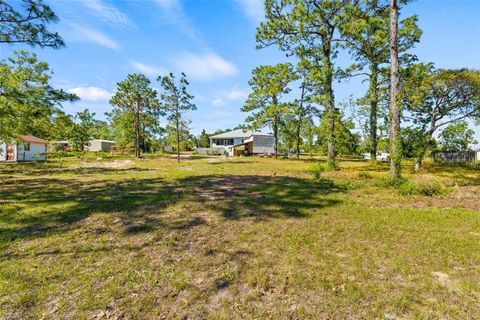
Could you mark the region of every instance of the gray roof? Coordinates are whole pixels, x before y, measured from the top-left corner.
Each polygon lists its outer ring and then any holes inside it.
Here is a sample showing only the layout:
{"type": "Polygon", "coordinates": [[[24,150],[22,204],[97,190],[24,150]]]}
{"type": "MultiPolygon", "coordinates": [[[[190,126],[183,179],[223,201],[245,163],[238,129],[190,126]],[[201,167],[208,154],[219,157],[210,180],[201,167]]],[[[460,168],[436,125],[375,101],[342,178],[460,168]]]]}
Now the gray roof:
{"type": "Polygon", "coordinates": [[[249,129],[245,131],[243,130],[245,129],[238,129],[220,134],[213,136],[209,137],[214,139],[221,138],[225,138],[229,139],[234,138],[247,138],[251,136],[253,135],[251,134],[260,135],[272,135],[269,133],[265,133],[258,131],[253,132],[253,130],[249,129]]]}

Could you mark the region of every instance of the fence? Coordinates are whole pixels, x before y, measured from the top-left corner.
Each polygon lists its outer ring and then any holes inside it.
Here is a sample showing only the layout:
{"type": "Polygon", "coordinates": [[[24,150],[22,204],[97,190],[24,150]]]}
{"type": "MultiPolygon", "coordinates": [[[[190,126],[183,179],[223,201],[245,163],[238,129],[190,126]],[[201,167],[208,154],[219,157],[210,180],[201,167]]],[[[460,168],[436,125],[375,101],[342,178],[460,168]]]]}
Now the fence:
{"type": "Polygon", "coordinates": [[[444,152],[438,152],[434,153],[433,157],[434,161],[442,162],[447,163],[472,163],[476,161],[476,152],[474,151],[456,152],[452,152],[446,151],[444,152]]]}

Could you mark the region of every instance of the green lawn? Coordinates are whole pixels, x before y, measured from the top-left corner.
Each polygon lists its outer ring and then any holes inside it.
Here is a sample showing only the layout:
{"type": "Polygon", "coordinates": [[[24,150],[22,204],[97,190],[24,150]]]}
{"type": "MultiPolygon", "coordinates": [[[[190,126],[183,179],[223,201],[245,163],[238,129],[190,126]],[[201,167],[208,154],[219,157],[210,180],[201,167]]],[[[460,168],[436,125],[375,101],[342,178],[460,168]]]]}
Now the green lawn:
{"type": "Polygon", "coordinates": [[[340,171],[328,171],[315,175],[317,163],[307,159],[301,161],[245,158],[190,159],[178,164],[173,159],[151,158],[140,160],[53,160],[46,163],[0,164],[0,318],[93,319],[201,319],[359,319],[443,319],[480,319],[480,166],[428,166],[419,174],[410,173],[411,164],[405,164],[405,173],[414,186],[432,182],[441,186],[441,195],[402,195],[387,183],[388,165],[371,166],[362,162],[342,162],[340,171]]]}

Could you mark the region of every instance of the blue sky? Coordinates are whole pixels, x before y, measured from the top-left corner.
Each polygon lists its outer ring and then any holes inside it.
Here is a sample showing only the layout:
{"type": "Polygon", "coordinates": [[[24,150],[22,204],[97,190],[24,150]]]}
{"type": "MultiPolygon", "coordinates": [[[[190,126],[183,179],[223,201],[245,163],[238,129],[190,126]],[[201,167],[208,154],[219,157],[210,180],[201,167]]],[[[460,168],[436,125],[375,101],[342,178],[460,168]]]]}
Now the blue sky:
{"type": "MultiPolygon", "coordinates": [[[[203,129],[211,131],[221,128],[232,127],[243,122],[245,116],[240,109],[248,93],[248,82],[252,69],[261,64],[270,64],[287,61],[283,54],[275,49],[255,50],[255,30],[263,15],[262,0],[141,0],[123,1],[101,0],[46,0],[60,18],[60,22],[49,27],[61,33],[68,47],[59,50],[47,49],[34,49],[40,58],[48,62],[54,71],[54,85],[76,93],[81,97],[81,101],[64,106],[66,112],[73,113],[88,108],[104,119],[104,112],[111,110],[108,101],[118,82],[125,78],[129,73],[140,72],[150,77],[154,88],[159,88],[156,77],[171,71],[177,74],[182,71],[187,73],[198,109],[187,116],[192,120],[192,129],[196,134],[203,129]]],[[[480,0],[418,0],[403,8],[402,16],[417,14],[424,33],[421,41],[413,51],[421,60],[434,62],[437,67],[452,68],[461,67],[480,68],[480,0]]],[[[364,93],[365,87],[358,79],[335,84],[337,101],[342,101],[352,94],[358,97],[364,93]]],[[[11,51],[22,47],[2,47],[1,58],[11,55],[11,51]]],[[[339,64],[348,64],[348,58],[341,54],[339,64]]],[[[479,127],[476,133],[480,141],[479,127]]]]}

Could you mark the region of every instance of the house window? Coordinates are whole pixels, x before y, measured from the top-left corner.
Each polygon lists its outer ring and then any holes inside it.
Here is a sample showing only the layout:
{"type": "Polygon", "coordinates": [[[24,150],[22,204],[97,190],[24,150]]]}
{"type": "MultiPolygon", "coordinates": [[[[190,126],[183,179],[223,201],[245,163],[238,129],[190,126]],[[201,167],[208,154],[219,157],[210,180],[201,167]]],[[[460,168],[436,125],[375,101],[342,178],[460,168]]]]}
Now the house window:
{"type": "Polygon", "coordinates": [[[30,151],[30,143],[25,143],[23,144],[24,146],[24,151],[30,151]]]}

